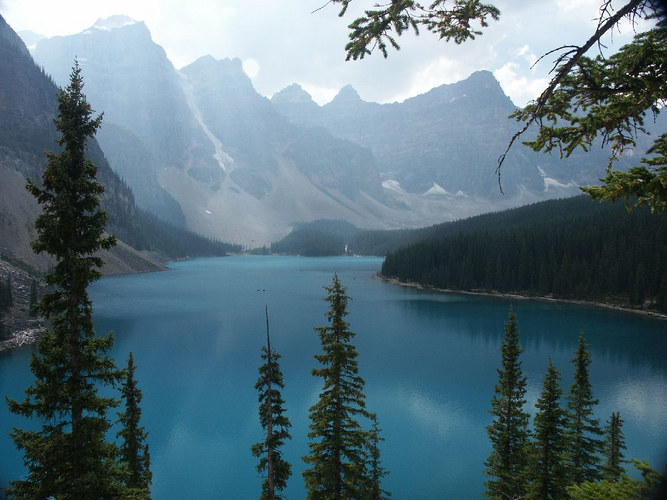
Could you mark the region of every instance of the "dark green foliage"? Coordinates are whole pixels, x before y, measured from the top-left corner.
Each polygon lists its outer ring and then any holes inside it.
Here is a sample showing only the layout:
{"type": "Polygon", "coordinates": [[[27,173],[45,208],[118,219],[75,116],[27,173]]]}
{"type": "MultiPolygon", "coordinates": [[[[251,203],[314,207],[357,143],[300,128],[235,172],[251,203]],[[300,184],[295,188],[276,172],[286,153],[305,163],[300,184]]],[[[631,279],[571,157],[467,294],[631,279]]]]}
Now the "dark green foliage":
{"type": "Polygon", "coordinates": [[[430,239],[388,255],[382,267],[381,275],[448,289],[493,291],[531,295],[550,295],[557,298],[607,301],[667,311],[667,261],[660,257],[667,254],[667,218],[638,209],[629,214],[622,205],[598,204],[584,198],[547,202],[486,217],[481,216],[458,232],[447,231],[442,237],[430,239]]]}
{"type": "Polygon", "coordinates": [[[118,403],[114,398],[98,396],[99,387],[116,384],[122,375],[108,355],[114,336],[96,337],[93,330],[92,307],[86,290],[89,283],[99,278],[102,261],[92,254],[114,244],[114,237],[104,236],[106,216],[99,208],[99,198],[104,188],[96,181],[96,166],[85,158],[87,139],[93,136],[100,124],[102,117],[92,118],[92,111],[82,91],[83,83],[79,66],[75,64],[68,87],[58,93],[59,114],[55,122],[62,135],[59,142],[63,149],[59,154],[48,154],[48,165],[43,174],[43,189],[30,182],[28,188],[42,206],[43,211],[35,223],[38,236],[33,245],[35,252],[47,252],[57,260],[56,268],[45,278],[53,291],[43,296],[37,307],[39,313],[53,325],[44,333],[31,357],[30,365],[36,381],[26,389],[26,399],[21,402],[9,400],[10,409],[13,413],[42,422],[38,430],[13,429],[12,436],[18,448],[23,450],[28,471],[25,479],[12,482],[7,492],[10,498],[36,498],[83,499],[112,498],[121,494],[120,471],[116,461],[118,448],[104,438],[110,426],[106,413],[118,403]]]}
{"type": "Polygon", "coordinates": [[[522,373],[519,357],[522,351],[519,342],[519,335],[516,315],[510,310],[505,326],[503,342],[501,346],[502,368],[498,370],[499,379],[495,389],[490,412],[494,417],[493,423],[486,427],[493,449],[485,464],[485,474],[493,478],[485,483],[487,488],[486,495],[491,499],[518,498],[525,494],[526,482],[524,471],[528,459],[527,453],[529,414],[524,411],[526,388],[526,378],[522,373]]]}
{"type": "Polygon", "coordinates": [[[368,486],[367,463],[368,435],[360,426],[358,418],[371,418],[365,407],[364,381],[358,374],[357,351],[351,342],[355,335],[344,318],[348,314],[346,289],[335,274],[331,287],[325,287],[328,293],[327,300],[331,306],[326,315],[330,326],[316,328],[320,337],[323,353],[314,356],[323,367],[312,371],[314,376],[322,377],[323,387],[317,403],[310,408],[309,443],[310,454],[303,459],[310,467],[303,472],[308,499],[334,499],[360,498],[368,486]]]}
{"type": "Polygon", "coordinates": [[[288,236],[277,242],[272,243],[270,249],[271,253],[287,254],[309,256],[328,256],[345,254],[346,246],[361,230],[350,224],[343,221],[317,221],[306,223],[295,226],[288,236]]]}
{"type": "Polygon", "coordinates": [[[410,243],[423,240],[430,232],[431,228],[407,230],[362,230],[348,223],[341,221],[316,221],[297,225],[289,235],[277,242],[271,244],[270,252],[294,255],[315,256],[332,256],[344,254],[346,245],[349,253],[357,255],[369,255],[382,256],[410,243]]]}
{"type": "Polygon", "coordinates": [[[134,375],[136,367],[134,363],[133,355],[130,351],[126,369],[123,374],[123,383],[121,392],[125,407],[125,411],[119,414],[119,421],[122,427],[117,433],[117,437],[121,438],[120,453],[120,460],[124,470],[126,486],[135,498],[150,498],[150,484],[152,480],[152,474],[150,468],[150,458],[147,440],[147,433],[140,424],[141,414],[140,404],[142,397],[142,393],[138,386],[134,375]]]}
{"type": "Polygon", "coordinates": [[[616,480],[605,479],[599,482],[586,482],[579,485],[572,485],[567,487],[567,496],[573,500],[655,500],[664,498],[665,476],[655,471],[645,462],[637,460],[632,460],[633,464],[637,470],[641,472],[642,480],[632,479],[623,474],[616,480]]]}
{"type": "Polygon", "coordinates": [[[382,478],[389,474],[382,466],[380,456],[380,452],[379,443],[385,439],[380,436],[381,431],[377,419],[377,415],[373,413],[370,418],[372,423],[371,429],[369,432],[368,449],[367,451],[369,459],[368,464],[368,470],[369,490],[364,497],[370,500],[380,500],[387,499],[392,494],[382,489],[381,484],[382,478]]]}
{"type": "Polygon", "coordinates": [[[267,313],[267,345],[262,347],[261,359],[265,362],[259,369],[259,377],[254,387],[258,390],[259,412],[259,419],[265,434],[263,440],[253,445],[251,449],[253,456],[260,458],[257,468],[259,473],[266,473],[266,478],[262,484],[262,492],[259,499],[268,500],[284,498],[278,493],[284,490],[291,473],[291,465],[283,458],[281,449],[287,439],[291,439],[290,431],[291,423],[285,414],[283,398],[281,392],[284,388],[283,377],[279,362],[280,356],[271,346],[269,333],[268,312],[267,313]]]}
{"type": "Polygon", "coordinates": [[[662,134],[647,152],[650,156],[641,159],[643,165],[632,167],[627,171],[609,170],[603,181],[603,186],[589,186],[581,189],[594,199],[602,201],[614,201],[620,198],[625,199],[627,206],[631,209],[631,200],[636,199],[636,206],[648,205],[655,212],[662,213],[667,210],[667,134],[662,134]]]}
{"type": "Polygon", "coordinates": [[[599,420],[594,417],[594,409],[598,401],[593,395],[592,386],[589,379],[588,367],[591,361],[588,349],[582,333],[578,340],[578,346],[572,361],[575,367],[574,374],[574,381],[567,396],[566,431],[568,442],[568,450],[566,456],[569,484],[578,484],[589,481],[596,481],[601,478],[600,467],[600,457],[603,442],[601,438],[603,433],[599,425],[599,420]]]}
{"type": "Polygon", "coordinates": [[[604,480],[609,481],[619,481],[625,471],[623,464],[625,462],[623,452],[626,448],[622,428],[623,421],[620,416],[620,412],[613,412],[605,429],[605,439],[603,448],[604,460],[602,471],[604,480]]]}
{"type": "Polygon", "coordinates": [[[544,378],[543,390],[536,404],[537,412],[534,418],[534,426],[533,439],[530,459],[526,471],[529,482],[528,490],[525,498],[542,500],[566,498],[565,490],[566,484],[566,468],[563,462],[563,456],[566,447],[565,426],[565,415],[560,403],[562,391],[559,386],[560,375],[550,359],[547,372],[544,378]]]}
{"type": "MultiPolygon", "coordinates": [[[[362,59],[375,48],[379,49],[386,59],[388,52],[388,44],[397,50],[400,48],[395,39],[411,29],[418,35],[421,26],[449,42],[451,40],[458,44],[482,34],[481,30],[472,27],[476,21],[482,29],[488,26],[489,19],[498,20],[501,12],[492,5],[482,3],[478,0],[458,0],[452,3],[445,0],[436,0],[426,5],[413,1],[394,1],[384,5],[377,4],[374,9],[364,11],[366,16],[355,19],[350,26],[350,42],[346,45],[347,59],[362,59]]],[[[343,17],[351,0],[333,0],[333,3],[340,3],[342,7],[339,15],[343,17]]]]}
{"type": "Polygon", "coordinates": [[[139,250],[148,250],[162,253],[169,258],[177,258],[211,256],[223,256],[230,252],[240,252],[242,246],[223,242],[194,233],[186,229],[174,226],[149,212],[137,208],[136,213],[137,224],[132,231],[120,237],[127,243],[139,250]]]}
{"type": "MultiPolygon", "coordinates": [[[[611,170],[612,163],[620,158],[624,152],[635,147],[638,134],[643,133],[647,114],[654,116],[659,113],[667,95],[667,20],[663,20],[652,29],[635,35],[634,40],[609,57],[601,55],[591,58],[578,54],[576,64],[566,71],[567,63],[561,66],[559,84],[547,98],[542,98],[513,114],[518,120],[527,121],[537,117],[540,127],[537,139],[525,143],[537,151],[558,150],[562,156],[568,156],[578,148],[588,151],[596,137],[601,136],[604,145],[609,145],[612,152],[603,186],[584,188],[594,198],[604,200],[624,198],[629,202],[632,196],[636,205],[649,205],[652,211],[663,212],[667,209],[667,133],[659,136],[647,153],[655,155],[642,159],[643,164],[624,172],[611,170]]],[[[630,7],[629,12],[641,13],[640,17],[646,17],[654,8],[650,3],[635,0],[626,4],[619,12],[630,7]]]]}

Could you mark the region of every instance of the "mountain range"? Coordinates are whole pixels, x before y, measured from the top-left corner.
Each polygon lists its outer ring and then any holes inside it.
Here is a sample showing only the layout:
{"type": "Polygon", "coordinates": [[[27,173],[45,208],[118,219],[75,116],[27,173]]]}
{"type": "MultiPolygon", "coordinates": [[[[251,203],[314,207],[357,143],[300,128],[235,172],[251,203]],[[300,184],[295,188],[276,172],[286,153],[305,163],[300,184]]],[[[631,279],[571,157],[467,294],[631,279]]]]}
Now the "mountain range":
{"type": "Polygon", "coordinates": [[[604,173],[607,155],[602,149],[563,160],[515,145],[502,169],[502,195],[495,172],[497,159],[519,125],[506,117],[516,108],[490,72],[478,72],[461,82],[441,86],[400,103],[380,104],[363,101],[351,86],[344,87],[331,102],[321,107],[296,83],[268,98],[257,93],[238,59],[217,60],[208,55],[177,71],[162,48],[154,42],[145,24],[115,15],[76,35],[39,39],[31,54],[59,86],[65,84],[75,56],[82,67],[86,94],[94,109],[104,112],[104,122],[97,138],[112,168],[133,190],[138,205],[168,221],[207,236],[256,247],[284,237],[294,224],[321,219],[340,219],[362,228],[395,228],[424,226],[544,199],[576,194],[578,185],[595,183],[604,173]]]}
{"type": "MultiPolygon", "coordinates": [[[[0,250],[5,258],[18,260],[29,267],[43,271],[53,265],[48,256],[34,254],[30,247],[30,240],[35,238],[34,220],[41,208],[25,188],[27,178],[40,182],[42,171],[46,164],[44,151],[56,151],[58,134],[53,121],[57,113],[57,86],[33,61],[23,42],[0,15],[0,108],[2,119],[0,123],[0,250]]],[[[110,168],[97,142],[93,140],[88,144],[88,157],[98,165],[98,178],[107,187],[102,202],[109,216],[109,228],[119,235],[121,241],[118,247],[104,255],[108,272],[131,272],[160,269],[161,265],[141,255],[123,242],[123,238],[129,235],[139,225],[132,191],[110,168]]]]}
{"type": "MultiPolygon", "coordinates": [[[[30,241],[35,238],[34,221],[41,208],[25,188],[28,178],[39,184],[46,164],[45,151],[57,152],[61,149],[57,141],[60,135],[53,121],[58,112],[58,87],[42,68],[38,67],[21,39],[0,15],[0,133],[0,252],[4,261],[19,265],[13,272],[27,269],[36,277],[54,265],[49,257],[32,251],[30,241]]],[[[165,258],[179,258],[191,255],[220,255],[234,247],[200,237],[165,222],[136,205],[133,191],[110,165],[98,142],[94,139],[88,142],[87,155],[98,167],[98,178],[105,188],[101,202],[108,215],[108,230],[119,238],[119,244],[112,251],[103,253],[106,273],[135,272],[162,269],[162,265],[139,251],[151,251],[165,258]]],[[[178,204],[171,199],[175,211],[180,211],[178,204]]]]}

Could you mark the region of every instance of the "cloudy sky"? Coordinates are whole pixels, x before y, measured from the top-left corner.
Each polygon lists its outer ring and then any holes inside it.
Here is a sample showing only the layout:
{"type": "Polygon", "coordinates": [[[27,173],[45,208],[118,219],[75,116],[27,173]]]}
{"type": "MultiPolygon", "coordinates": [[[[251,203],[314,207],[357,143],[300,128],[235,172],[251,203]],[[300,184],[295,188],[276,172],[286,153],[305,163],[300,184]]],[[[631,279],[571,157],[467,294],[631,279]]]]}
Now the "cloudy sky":
{"type": "MultiPolygon", "coordinates": [[[[521,106],[538,95],[547,83],[554,57],[548,57],[531,69],[537,57],[556,47],[567,44],[583,44],[595,28],[600,0],[498,0],[493,3],[501,9],[501,18],[475,40],[461,45],[439,41],[436,36],[424,31],[419,37],[409,34],[398,40],[402,50],[391,52],[387,60],[378,52],[360,61],[346,62],[344,47],[347,41],[347,25],[364,9],[371,8],[378,0],[354,0],[346,16],[339,19],[337,5],[330,4],[319,10],[328,0],[140,0],[0,0],[0,12],[15,31],[28,30],[47,36],[65,35],[81,32],[100,19],[120,13],[146,23],[155,42],[163,46],[175,67],[180,68],[207,54],[217,58],[236,57],[241,59],[258,92],[267,97],[296,81],[321,104],[328,102],[346,84],[354,85],[363,100],[378,102],[400,101],[440,85],[459,81],[477,70],[491,70],[514,103],[521,106]]],[[[632,38],[632,30],[628,24],[604,41],[612,52],[632,38]]]]}

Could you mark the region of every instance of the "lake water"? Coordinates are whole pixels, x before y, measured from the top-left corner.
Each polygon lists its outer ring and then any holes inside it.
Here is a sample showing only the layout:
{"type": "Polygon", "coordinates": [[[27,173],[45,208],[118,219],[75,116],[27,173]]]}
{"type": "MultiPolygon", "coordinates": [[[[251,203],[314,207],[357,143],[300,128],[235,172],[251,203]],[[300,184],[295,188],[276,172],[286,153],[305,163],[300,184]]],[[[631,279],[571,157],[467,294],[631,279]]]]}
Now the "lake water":
{"type": "MultiPolygon", "coordinates": [[[[580,330],[584,332],[592,353],[591,378],[599,401],[598,416],[605,423],[612,411],[620,411],[628,449],[625,456],[648,460],[654,467],[663,468],[667,457],[667,322],[593,307],[430,292],[393,285],[374,278],[383,261],[371,258],[231,257],[175,263],[168,272],[105,278],[91,286],[97,332],[116,331],[115,358],[123,365],[130,351],[134,352],[138,380],[143,393],[143,423],[149,432],[154,499],[250,499],[259,497],[260,482],[249,447],[261,437],[254,386],[266,331],[264,309],[268,305],[273,347],[282,354],[287,413],[292,423],[292,438],[283,449],[294,470],[286,494],[289,499],[304,498],[301,457],[307,454],[308,409],[315,401],[322,384],[310,374],[321,345],[314,327],[326,325],[323,285],[329,285],[336,271],[351,298],[348,317],[359,354],[360,375],[365,378],[368,409],[377,413],[383,431],[382,460],[390,472],[383,485],[398,499],[480,498],[484,489],[483,463],[491,450],[485,428],[492,419],[488,412],[500,362],[499,344],[510,306],[518,315],[529,404],[535,404],[550,355],[562,374],[562,386],[566,392],[572,381],[571,361],[580,330]]],[[[28,366],[29,348],[0,355],[0,395],[20,399],[33,378],[28,366]]],[[[27,426],[26,421],[8,413],[4,403],[0,409],[0,483],[21,476],[22,459],[7,434],[12,425],[27,426]]]]}

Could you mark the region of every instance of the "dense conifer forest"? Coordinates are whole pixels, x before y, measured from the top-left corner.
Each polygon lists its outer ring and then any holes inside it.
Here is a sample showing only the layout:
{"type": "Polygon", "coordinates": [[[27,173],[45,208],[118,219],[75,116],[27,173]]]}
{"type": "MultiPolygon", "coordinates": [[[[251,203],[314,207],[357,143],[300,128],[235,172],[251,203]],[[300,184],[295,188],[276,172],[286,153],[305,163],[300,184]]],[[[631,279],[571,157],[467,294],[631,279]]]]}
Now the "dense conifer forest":
{"type": "Polygon", "coordinates": [[[137,215],[138,225],[122,235],[115,233],[123,240],[138,250],[155,251],[163,253],[168,259],[205,256],[220,256],[241,251],[241,246],[236,244],[224,242],[200,235],[184,228],[177,227],[157,217],[150,212],[137,208],[137,215]]]}
{"type": "Polygon", "coordinates": [[[624,204],[598,204],[580,196],[569,200],[544,202],[514,210],[474,218],[440,227],[434,237],[388,254],[380,272],[384,276],[441,288],[471,291],[491,291],[568,299],[596,300],[667,311],[667,261],[663,258],[667,253],[667,218],[642,209],[627,210],[624,204]]]}

